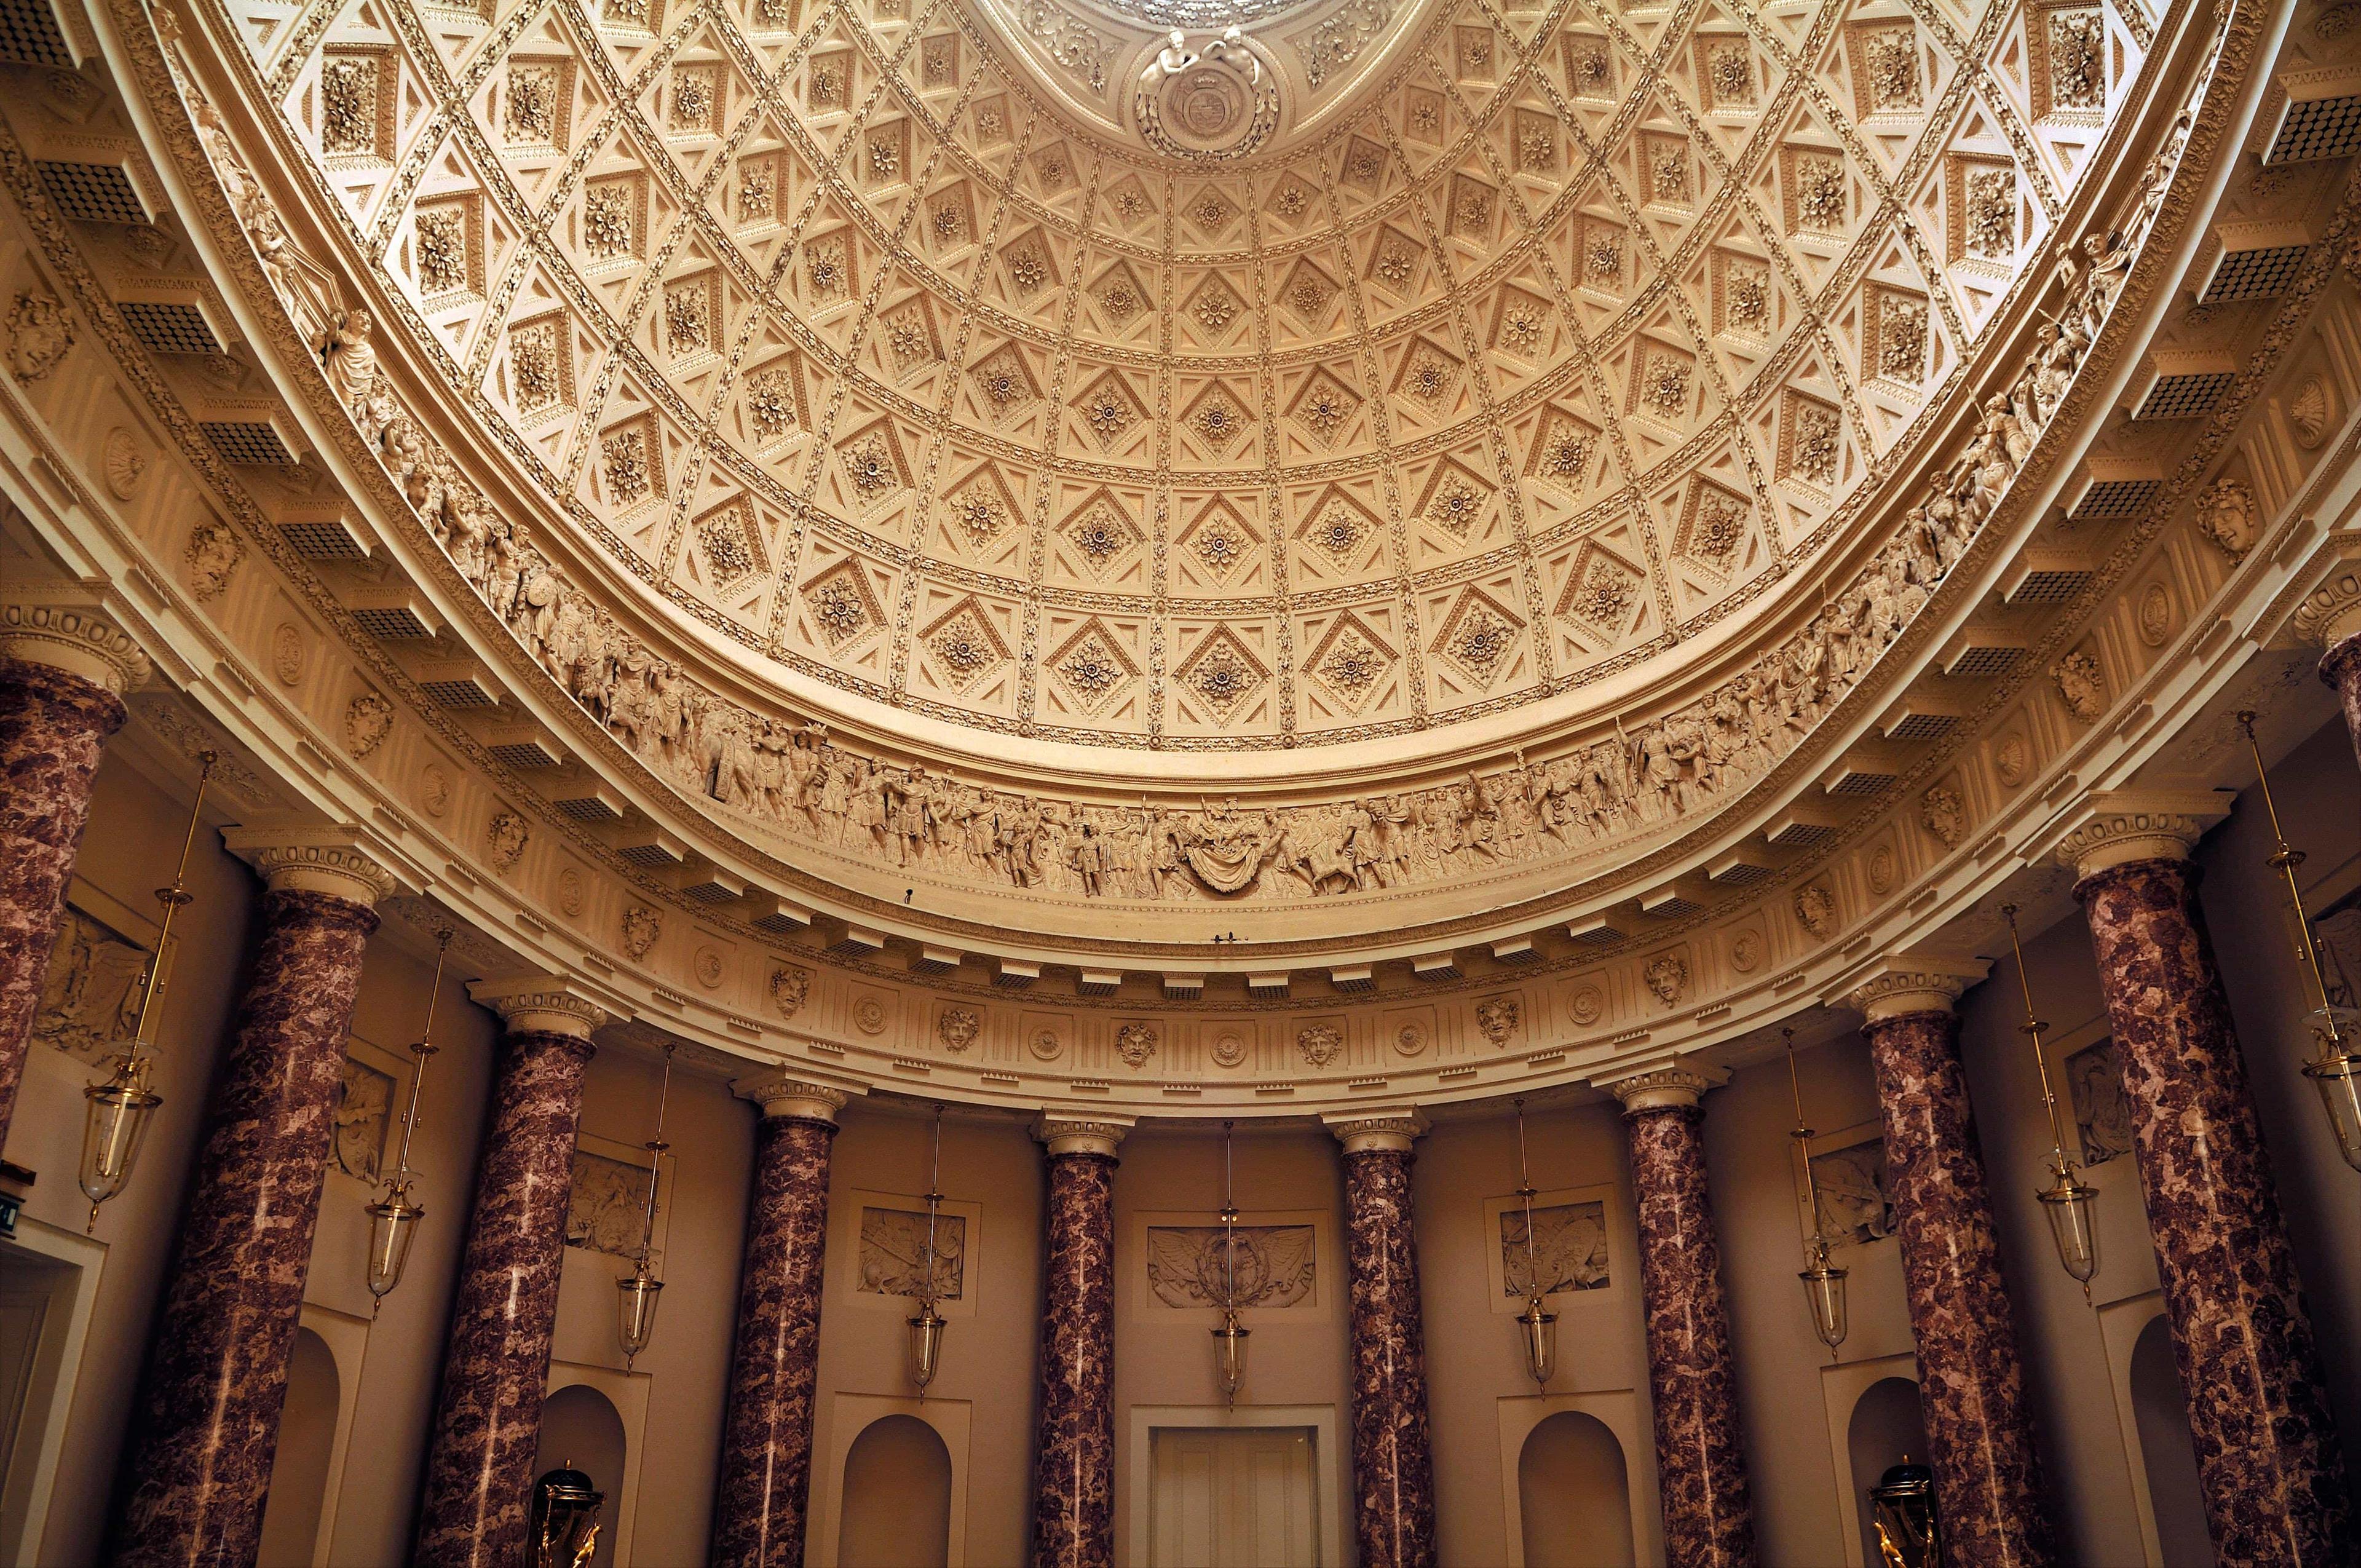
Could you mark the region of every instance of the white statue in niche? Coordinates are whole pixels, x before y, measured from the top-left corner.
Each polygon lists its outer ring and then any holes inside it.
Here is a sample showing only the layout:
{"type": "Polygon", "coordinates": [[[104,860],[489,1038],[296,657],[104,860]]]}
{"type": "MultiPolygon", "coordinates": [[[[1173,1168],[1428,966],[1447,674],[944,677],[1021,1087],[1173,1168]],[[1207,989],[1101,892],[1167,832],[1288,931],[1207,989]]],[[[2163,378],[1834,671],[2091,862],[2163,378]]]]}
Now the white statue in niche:
{"type": "Polygon", "coordinates": [[[1233,1249],[1222,1226],[1150,1226],[1147,1247],[1149,1290],[1159,1304],[1182,1309],[1234,1305],[1239,1308],[1284,1309],[1308,1301],[1313,1293],[1316,1249],[1314,1230],[1311,1225],[1236,1226],[1233,1249]]]}
{"type": "MultiPolygon", "coordinates": [[[[864,1205],[862,1211],[857,1289],[862,1293],[915,1299],[920,1295],[922,1282],[928,1277],[928,1217],[924,1212],[864,1205]]],[[[931,1241],[935,1299],[959,1299],[962,1297],[966,1250],[965,1218],[958,1214],[939,1213],[935,1220],[931,1241]]]]}
{"type": "Polygon", "coordinates": [[[1532,1212],[1532,1243],[1529,1266],[1525,1214],[1521,1204],[1503,1209],[1499,1214],[1504,1296],[1520,1299],[1577,1290],[1605,1288],[1611,1283],[1603,1204],[1599,1200],[1537,1208],[1532,1212]]]}

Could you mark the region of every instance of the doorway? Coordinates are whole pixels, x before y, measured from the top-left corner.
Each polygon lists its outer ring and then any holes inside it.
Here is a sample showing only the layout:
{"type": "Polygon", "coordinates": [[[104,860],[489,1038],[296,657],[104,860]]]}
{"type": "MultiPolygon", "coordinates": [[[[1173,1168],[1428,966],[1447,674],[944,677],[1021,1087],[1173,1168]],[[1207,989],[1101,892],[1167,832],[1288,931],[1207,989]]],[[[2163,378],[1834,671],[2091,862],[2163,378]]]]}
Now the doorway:
{"type": "Polygon", "coordinates": [[[1156,1428],[1150,1435],[1150,1568],[1315,1568],[1321,1560],[1317,1522],[1316,1431],[1312,1427],[1225,1427],[1222,1428],[1156,1428]]]}

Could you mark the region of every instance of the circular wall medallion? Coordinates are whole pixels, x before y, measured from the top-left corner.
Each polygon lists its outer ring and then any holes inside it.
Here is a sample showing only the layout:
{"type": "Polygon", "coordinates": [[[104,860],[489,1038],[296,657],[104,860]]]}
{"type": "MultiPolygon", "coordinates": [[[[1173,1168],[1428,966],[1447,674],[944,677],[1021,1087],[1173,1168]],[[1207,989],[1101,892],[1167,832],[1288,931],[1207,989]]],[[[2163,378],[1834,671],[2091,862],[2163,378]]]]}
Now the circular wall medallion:
{"type": "Polygon", "coordinates": [[[103,469],[107,488],[118,500],[131,499],[140,487],[148,464],[136,441],[126,431],[116,427],[109,432],[104,446],[103,469]]]}
{"type": "Polygon", "coordinates": [[[579,872],[571,866],[561,869],[557,880],[557,903],[561,911],[568,916],[579,916],[585,905],[587,897],[585,882],[579,872]]]}
{"type": "Polygon", "coordinates": [[[1062,1043],[1055,1029],[1045,1027],[1035,1030],[1028,1042],[1031,1052],[1038,1059],[1046,1061],[1056,1059],[1062,1053],[1062,1043]]]}
{"type": "Polygon", "coordinates": [[[726,968],[722,954],[711,945],[700,945],[693,955],[695,973],[700,983],[709,989],[717,988],[723,982],[726,968]]]}
{"type": "Polygon", "coordinates": [[[886,1008],[877,997],[868,996],[861,999],[854,1005],[852,1015],[854,1024],[862,1033],[873,1036],[882,1033],[887,1023],[886,1008]]]}
{"type": "Polygon", "coordinates": [[[1426,1041],[1426,1035],[1422,1026],[1416,1022],[1406,1022],[1400,1026],[1395,1036],[1395,1047],[1399,1054],[1408,1057],[1417,1055],[1423,1050],[1426,1041]]]}
{"type": "Polygon", "coordinates": [[[1602,993],[1594,986],[1585,986],[1576,992],[1569,1002],[1569,1012],[1576,1022],[1585,1025],[1596,1023],[1604,1013],[1604,1001],[1602,993]]]}
{"type": "Polygon", "coordinates": [[[271,657],[273,673],[282,685],[292,686],[300,684],[304,673],[306,661],[302,635],[294,625],[282,623],[274,630],[271,639],[271,657]]]}
{"type": "Polygon", "coordinates": [[[1244,156],[1260,146],[1279,126],[1280,102],[1274,76],[1243,38],[1233,33],[1194,49],[1184,44],[1180,34],[1144,70],[1134,99],[1135,115],[1143,137],[1161,152],[1191,159],[1223,159],[1244,156]]]}
{"type": "Polygon", "coordinates": [[[1741,973],[1751,972],[1759,967],[1762,958],[1762,938],[1758,932],[1748,928],[1738,933],[1732,940],[1730,954],[1732,966],[1741,973]]]}
{"type": "Polygon", "coordinates": [[[2013,788],[2022,784],[2029,774],[2031,766],[2029,748],[2022,732],[2012,731],[2002,738],[1995,751],[1995,770],[2003,783],[2013,788]]]}
{"type": "Polygon", "coordinates": [[[1246,1047],[1243,1037],[1235,1033],[1224,1033],[1217,1037],[1211,1048],[1211,1055],[1215,1063],[1225,1068],[1235,1068],[1246,1059],[1246,1047]]]}
{"type": "Polygon", "coordinates": [[[2160,582],[2151,582],[2143,594],[2138,608],[2137,630],[2144,643],[2151,648],[2162,646],[2171,635],[2175,620],[2174,607],[2169,590],[2160,582]]]}
{"type": "Polygon", "coordinates": [[[423,807],[429,815],[439,817],[445,814],[449,807],[452,787],[450,776],[443,768],[431,764],[423,770],[420,778],[420,801],[423,807]]]}
{"type": "Polygon", "coordinates": [[[1867,874],[1868,882],[1872,893],[1882,895],[1891,891],[1897,875],[1896,859],[1891,846],[1881,845],[1871,854],[1867,874]]]}

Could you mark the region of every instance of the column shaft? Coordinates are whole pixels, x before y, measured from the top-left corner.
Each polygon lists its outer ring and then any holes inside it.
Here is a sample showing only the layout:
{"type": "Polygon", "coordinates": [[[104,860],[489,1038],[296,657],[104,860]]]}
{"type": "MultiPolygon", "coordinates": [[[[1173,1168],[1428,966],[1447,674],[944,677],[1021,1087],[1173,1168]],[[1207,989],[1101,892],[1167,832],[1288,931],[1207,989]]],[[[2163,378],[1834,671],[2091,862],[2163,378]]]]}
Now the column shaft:
{"type": "Polygon", "coordinates": [[[1872,1018],[1866,1025],[1880,1104],[1887,1169],[1918,1367],[1920,1395],[1947,1552],[1960,1562],[1997,1568],[2036,1568],[2053,1559],[2011,1301],[2003,1275],[1988,1190],[1957,1045],[1957,1017],[1949,1012],[1915,1011],[1872,1018]]]}
{"type": "Polygon", "coordinates": [[[2323,1395],[2323,1380],[2235,1031],[2187,861],[2148,858],[2091,871],[2074,890],[2085,909],[2135,1127],[2136,1150],[2212,1536],[2224,1567],[2349,1568],[2357,1552],[2345,1471],[2323,1395]]]}
{"type": "Polygon", "coordinates": [[[796,1568],[804,1559],[828,1212],[829,1165],[835,1124],[801,1116],[766,1115],[759,1124],[710,1559],[717,1568],[796,1568]]]}
{"type": "Polygon", "coordinates": [[[1049,1159],[1047,1233],[1033,1549],[1034,1568],[1110,1568],[1114,1561],[1114,1236],[1113,1179],[1116,1161],[1106,1152],[1053,1150],[1049,1159]]]}
{"type": "Polygon", "coordinates": [[[1675,1568],[1752,1568],[1757,1555],[1735,1389],[1730,1332],[1708,1200],[1699,1126],[1703,1111],[1694,1104],[1636,1104],[1628,1113],[1656,1450],[1668,1563],[1675,1568]]]}
{"type": "Polygon", "coordinates": [[[2361,630],[2356,630],[2332,644],[2317,666],[2320,678],[2336,693],[2357,758],[2361,760],[2361,630]]]}
{"type": "Polygon", "coordinates": [[[0,1148],[4,1148],[27,1046],[89,811],[92,784],[106,740],[127,717],[124,702],[104,685],[51,666],[12,658],[0,658],[0,1148]]]}
{"type": "Polygon", "coordinates": [[[1422,1568],[1435,1562],[1433,1487],[1407,1137],[1398,1146],[1348,1146],[1345,1157],[1350,1352],[1350,1403],[1356,1532],[1362,1568],[1422,1568]]]}
{"type": "Polygon", "coordinates": [[[230,1044],[217,1070],[203,1142],[154,1337],[126,1465],[113,1552],[116,1564],[236,1565],[254,1563],[319,1209],[365,940],[379,921],[368,906],[321,892],[277,890],[262,899],[262,931],[230,1044]]]}
{"type": "Polygon", "coordinates": [[[460,1270],[426,1467],[414,1563],[433,1568],[511,1568],[522,1559],[563,1261],[565,1230],[585,1072],[594,1047],[577,1034],[513,1028],[503,1039],[460,1270]]]}

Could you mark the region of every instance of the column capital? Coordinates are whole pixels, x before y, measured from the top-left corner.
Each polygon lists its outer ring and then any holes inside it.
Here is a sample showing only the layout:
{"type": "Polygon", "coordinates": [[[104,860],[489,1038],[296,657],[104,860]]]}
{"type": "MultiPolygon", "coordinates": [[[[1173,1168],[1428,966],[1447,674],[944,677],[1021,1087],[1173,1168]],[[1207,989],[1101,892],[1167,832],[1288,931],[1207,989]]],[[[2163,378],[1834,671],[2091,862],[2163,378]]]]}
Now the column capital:
{"type": "Polygon", "coordinates": [[[1621,1102],[1627,1116],[1649,1112],[1698,1107],[1704,1094],[1719,1081],[1694,1069],[1675,1066],[1654,1069],[1600,1085],[1621,1102]]]}
{"type": "Polygon", "coordinates": [[[120,698],[144,685],[151,674],[151,663],[131,636],[84,596],[75,592],[27,590],[0,600],[0,656],[60,669],[104,687],[120,698]]]}
{"type": "Polygon", "coordinates": [[[1956,959],[1926,955],[1904,954],[1877,959],[1863,973],[1847,982],[1835,1000],[1863,1014],[1867,1025],[1873,1025],[1910,1013],[1953,1013],[1962,993],[1989,976],[1990,962],[1980,959],[1956,959]]]}
{"type": "Polygon", "coordinates": [[[2082,879],[2114,867],[2145,860],[2186,860],[2205,831],[2229,816],[2235,798],[2233,792],[2127,789],[2092,792],[2070,807],[2054,825],[2047,855],[2082,879]]]}
{"type": "Polygon", "coordinates": [[[1050,1157],[1081,1154],[1114,1158],[1122,1140],[1134,1124],[1132,1118],[1112,1116],[1082,1118],[1044,1113],[1035,1124],[1034,1135],[1043,1144],[1050,1157]]]}
{"type": "Polygon", "coordinates": [[[313,892],[371,907],[396,891],[398,878],[379,861],[375,850],[347,830],[231,828],[223,832],[224,846],[254,867],[270,892],[313,892]]]}
{"type": "Polygon", "coordinates": [[[478,981],[468,986],[471,998],[499,1014],[506,1033],[550,1033],[588,1040],[596,1030],[611,1021],[613,1015],[565,977],[530,976],[509,979],[478,981]]]}
{"type": "Polygon", "coordinates": [[[1346,1156],[1373,1152],[1410,1153],[1415,1140],[1428,1132],[1431,1123],[1412,1107],[1393,1110],[1349,1113],[1323,1113],[1323,1122],[1339,1141],[1346,1156]]]}
{"type": "Polygon", "coordinates": [[[847,1091],[810,1080],[774,1073],[732,1080],[730,1087],[733,1093],[756,1104],[763,1120],[788,1119],[814,1121],[835,1126],[837,1115],[853,1097],[847,1091]]]}
{"type": "Polygon", "coordinates": [[[2290,620],[2289,630],[2303,643],[2326,650],[2334,648],[2348,638],[2361,633],[2361,548],[2347,546],[2352,553],[2331,567],[2323,582],[2305,597],[2290,620]]]}

